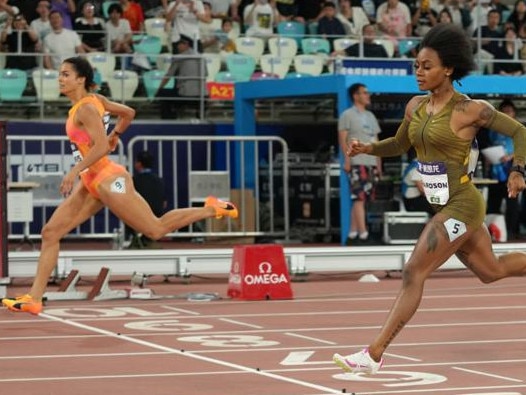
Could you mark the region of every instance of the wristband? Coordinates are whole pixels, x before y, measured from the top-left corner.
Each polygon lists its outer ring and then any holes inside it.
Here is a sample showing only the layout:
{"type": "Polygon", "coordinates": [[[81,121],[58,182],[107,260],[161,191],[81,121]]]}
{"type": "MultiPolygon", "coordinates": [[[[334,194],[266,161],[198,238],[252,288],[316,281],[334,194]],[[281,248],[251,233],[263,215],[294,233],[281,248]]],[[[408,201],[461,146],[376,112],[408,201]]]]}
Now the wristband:
{"type": "Polygon", "coordinates": [[[517,172],[521,173],[524,178],[525,174],[525,166],[515,165],[510,168],[510,173],[513,172],[517,172]]]}

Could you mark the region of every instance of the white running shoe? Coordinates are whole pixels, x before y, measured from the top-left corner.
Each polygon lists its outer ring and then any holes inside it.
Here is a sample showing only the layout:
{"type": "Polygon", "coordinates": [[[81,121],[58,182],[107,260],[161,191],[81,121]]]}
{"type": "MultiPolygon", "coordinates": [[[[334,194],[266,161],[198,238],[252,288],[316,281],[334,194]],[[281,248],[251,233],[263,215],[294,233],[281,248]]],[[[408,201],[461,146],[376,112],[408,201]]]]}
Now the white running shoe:
{"type": "Polygon", "coordinates": [[[378,362],[374,361],[370,356],[367,347],[361,351],[357,353],[345,356],[338,354],[337,353],[333,355],[333,362],[346,372],[353,373],[359,373],[376,374],[382,366],[384,361],[383,358],[378,362]]]}

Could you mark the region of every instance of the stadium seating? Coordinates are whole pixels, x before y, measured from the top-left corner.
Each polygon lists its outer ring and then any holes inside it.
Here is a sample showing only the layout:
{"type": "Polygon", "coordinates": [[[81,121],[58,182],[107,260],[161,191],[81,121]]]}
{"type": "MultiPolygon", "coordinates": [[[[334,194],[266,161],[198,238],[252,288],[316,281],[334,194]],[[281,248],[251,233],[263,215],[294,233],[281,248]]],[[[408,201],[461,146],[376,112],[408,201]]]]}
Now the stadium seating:
{"type": "Polygon", "coordinates": [[[288,72],[293,59],[294,58],[288,57],[283,57],[277,56],[270,54],[264,54],[260,59],[260,63],[261,69],[264,73],[276,75],[283,79],[288,72]]]}
{"type": "Polygon", "coordinates": [[[59,99],[60,95],[58,80],[59,73],[57,70],[41,69],[37,69],[32,72],[33,83],[35,87],[36,93],[38,100],[49,101],[55,100],[59,99]]]}
{"type": "Polygon", "coordinates": [[[331,47],[330,43],[327,39],[321,38],[304,38],[301,42],[301,46],[303,54],[313,54],[320,53],[329,54],[331,51],[331,47]]]}
{"type": "Polygon", "coordinates": [[[110,90],[110,95],[113,100],[120,101],[126,101],[132,99],[138,86],[139,82],[138,74],[136,72],[127,70],[116,70],[111,73],[107,80],[108,86],[110,90]]]}
{"type": "Polygon", "coordinates": [[[158,37],[160,40],[161,46],[167,46],[169,42],[168,37],[169,39],[168,33],[166,29],[166,18],[147,18],[144,22],[145,31],[148,36],[158,37]]]}
{"type": "Polygon", "coordinates": [[[322,73],[324,64],[324,59],[318,55],[312,54],[304,54],[298,55],[294,58],[294,67],[296,72],[302,74],[307,74],[313,76],[318,76],[322,73]]]}
{"type": "Polygon", "coordinates": [[[226,57],[226,62],[228,71],[239,78],[245,81],[249,81],[256,68],[256,63],[255,58],[249,55],[237,54],[232,54],[226,57]]]}
{"type": "Polygon", "coordinates": [[[270,54],[281,57],[293,59],[296,55],[298,50],[298,46],[297,42],[293,38],[287,37],[273,37],[268,39],[268,45],[270,54]]]}
{"type": "Polygon", "coordinates": [[[0,72],[0,100],[5,101],[13,101],[22,100],[22,95],[26,88],[27,84],[27,75],[26,71],[17,69],[2,69],[0,72]]]}
{"type": "Polygon", "coordinates": [[[103,82],[106,82],[108,78],[112,73],[115,69],[116,63],[116,57],[114,54],[103,52],[90,52],[85,54],[86,58],[90,63],[92,67],[98,71],[101,75],[103,82]]]}
{"type": "Polygon", "coordinates": [[[250,55],[258,62],[261,56],[264,52],[265,46],[264,40],[260,38],[256,37],[239,37],[235,39],[236,50],[239,54],[250,55]]]}

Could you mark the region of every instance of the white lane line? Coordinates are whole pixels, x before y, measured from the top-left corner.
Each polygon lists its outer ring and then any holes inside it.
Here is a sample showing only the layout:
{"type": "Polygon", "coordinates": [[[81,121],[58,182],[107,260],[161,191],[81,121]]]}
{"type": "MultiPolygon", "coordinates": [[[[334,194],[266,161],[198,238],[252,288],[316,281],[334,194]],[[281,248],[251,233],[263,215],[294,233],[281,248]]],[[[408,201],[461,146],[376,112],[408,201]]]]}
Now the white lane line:
{"type": "MultiPolygon", "coordinates": [[[[226,317],[230,318],[271,317],[285,317],[289,318],[296,317],[310,317],[314,316],[318,317],[334,315],[354,315],[377,314],[384,314],[389,311],[387,308],[383,309],[359,310],[342,310],[310,312],[305,312],[301,313],[295,312],[269,313],[226,314],[228,313],[218,314],[202,315],[199,313],[167,306],[166,307],[177,312],[182,312],[193,315],[191,317],[185,316],[177,316],[178,319],[193,319],[196,314],[201,318],[219,318],[226,317]]],[[[422,313],[451,312],[464,312],[506,310],[506,311],[517,310],[526,310],[526,305],[517,306],[504,305],[506,306],[484,307],[475,307],[457,308],[453,307],[435,308],[428,308],[418,309],[422,313]]],[[[75,320],[79,322],[84,321],[127,321],[144,319],[144,316],[123,315],[116,317],[108,317],[100,318],[92,316],[87,317],[75,316],[75,320]]],[[[47,311],[51,311],[54,316],[64,316],[61,308],[48,307],[47,311]]],[[[0,324],[9,324],[17,322],[7,320],[5,321],[0,321],[0,324]]],[[[83,309],[78,306],[67,310],[75,311],[83,309]]],[[[31,321],[19,321],[18,323],[30,323],[31,321]]],[[[520,324],[526,321],[519,321],[520,324]]]]}
{"type": "Polygon", "coordinates": [[[221,318],[218,320],[234,324],[248,327],[258,329],[263,329],[264,327],[262,326],[251,324],[239,321],[226,318],[221,318]]]}
{"type": "Polygon", "coordinates": [[[12,356],[8,356],[0,357],[0,360],[35,359],[48,359],[71,358],[87,358],[110,357],[122,357],[120,356],[129,357],[136,356],[159,355],[164,355],[167,353],[163,351],[154,351],[150,352],[144,352],[112,353],[90,354],[63,354],[41,355],[32,355],[12,356]]]}
{"type": "Polygon", "coordinates": [[[285,332],[284,334],[289,336],[296,337],[321,343],[326,344],[332,345],[336,345],[338,343],[311,337],[289,332],[285,332]]]}
{"type": "Polygon", "coordinates": [[[458,367],[452,366],[453,369],[462,371],[479,375],[487,376],[489,377],[501,379],[520,383],[525,382],[522,380],[493,374],[485,372],[477,371],[469,369],[458,367]]]}
{"type": "Polygon", "coordinates": [[[241,371],[208,371],[204,372],[176,373],[162,373],[156,374],[152,373],[148,374],[111,375],[73,376],[45,377],[23,378],[0,379],[0,382],[27,382],[50,381],[65,381],[92,380],[111,379],[134,378],[144,378],[177,377],[181,376],[224,375],[243,374],[247,374],[247,372],[241,371]]]}
{"type": "Polygon", "coordinates": [[[162,308],[170,310],[181,313],[188,314],[193,316],[198,315],[200,315],[200,313],[193,311],[188,310],[174,307],[166,305],[163,305],[162,308]]]}
{"type": "Polygon", "coordinates": [[[419,359],[410,357],[397,354],[389,353],[386,352],[385,355],[397,358],[411,361],[416,362],[420,362],[423,360],[419,359]]]}
{"type": "Polygon", "coordinates": [[[325,393],[338,394],[342,391],[331,388],[300,380],[295,379],[256,369],[237,364],[227,362],[222,360],[216,359],[193,353],[168,347],[138,339],[125,335],[120,335],[116,333],[112,332],[73,321],[56,317],[41,312],[40,316],[44,318],[79,328],[92,332],[103,334],[109,337],[155,349],[178,355],[183,357],[187,357],[218,365],[228,367],[240,371],[267,377],[272,379],[286,382],[318,390],[325,393]]]}

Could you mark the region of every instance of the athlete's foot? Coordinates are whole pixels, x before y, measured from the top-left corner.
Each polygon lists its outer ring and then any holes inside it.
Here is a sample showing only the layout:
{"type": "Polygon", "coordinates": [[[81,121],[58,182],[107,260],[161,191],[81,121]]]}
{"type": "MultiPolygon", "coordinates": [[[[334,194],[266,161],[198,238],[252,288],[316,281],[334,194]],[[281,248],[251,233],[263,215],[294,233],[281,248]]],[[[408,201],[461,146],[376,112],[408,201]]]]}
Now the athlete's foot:
{"type": "Polygon", "coordinates": [[[233,203],[229,202],[223,201],[214,196],[208,196],[205,201],[205,207],[213,207],[215,211],[216,218],[220,219],[224,216],[234,218],[238,218],[238,210],[233,203]]]}
{"type": "Polygon", "coordinates": [[[41,301],[36,301],[28,294],[14,298],[2,298],[2,305],[6,307],[9,310],[15,312],[27,312],[32,314],[37,315],[42,312],[43,306],[41,301]]]}
{"type": "Polygon", "coordinates": [[[376,374],[383,364],[383,358],[378,362],[374,361],[369,354],[368,348],[357,353],[345,356],[338,354],[334,354],[333,359],[334,363],[344,370],[345,372],[354,373],[359,373],[376,374]]]}

